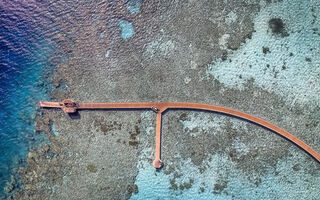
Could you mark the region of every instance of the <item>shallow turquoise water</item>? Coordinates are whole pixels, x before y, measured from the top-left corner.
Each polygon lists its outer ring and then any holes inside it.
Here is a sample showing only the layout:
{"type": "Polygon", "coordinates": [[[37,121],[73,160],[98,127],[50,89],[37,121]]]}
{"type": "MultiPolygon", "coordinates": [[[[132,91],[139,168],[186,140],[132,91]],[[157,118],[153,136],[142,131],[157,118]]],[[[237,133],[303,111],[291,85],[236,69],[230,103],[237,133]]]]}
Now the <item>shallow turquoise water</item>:
{"type": "Polygon", "coordinates": [[[285,0],[265,7],[255,16],[254,25],[255,31],[253,34],[252,39],[248,39],[238,50],[232,53],[229,58],[233,62],[218,60],[209,65],[207,73],[215,76],[215,78],[228,87],[242,90],[249,79],[254,79],[254,84],[266,90],[277,94],[293,105],[296,103],[310,103],[319,105],[320,81],[319,83],[320,63],[319,57],[320,51],[320,39],[319,35],[320,25],[319,15],[320,11],[320,1],[311,0],[307,1],[287,1],[285,0]],[[268,20],[272,18],[280,18],[285,25],[286,37],[279,34],[272,35],[269,29],[268,20]],[[264,53],[262,48],[268,48],[268,51],[264,53]]]}
{"type": "Polygon", "coordinates": [[[141,0],[129,0],[127,4],[127,8],[131,14],[135,14],[140,12],[141,4],[141,0]]]}
{"type": "Polygon", "coordinates": [[[127,39],[131,38],[134,34],[134,28],[132,23],[128,21],[124,20],[120,20],[119,25],[119,26],[121,30],[121,36],[123,39],[127,39]]]}

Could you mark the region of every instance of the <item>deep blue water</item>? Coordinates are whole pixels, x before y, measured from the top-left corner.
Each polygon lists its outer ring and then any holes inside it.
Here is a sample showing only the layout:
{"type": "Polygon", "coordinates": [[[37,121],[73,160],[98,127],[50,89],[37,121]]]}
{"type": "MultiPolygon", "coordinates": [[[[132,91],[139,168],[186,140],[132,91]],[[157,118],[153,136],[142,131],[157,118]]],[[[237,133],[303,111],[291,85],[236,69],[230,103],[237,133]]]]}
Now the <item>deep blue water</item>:
{"type": "Polygon", "coordinates": [[[37,11],[31,4],[1,2],[0,5],[0,97],[0,191],[0,198],[4,193],[5,184],[10,178],[11,174],[16,167],[23,165],[29,149],[46,141],[46,136],[34,133],[34,121],[37,102],[41,99],[49,99],[47,92],[50,87],[46,79],[50,72],[50,64],[48,61],[48,57],[51,53],[52,46],[49,42],[45,40],[42,32],[46,29],[42,27],[40,22],[33,17],[37,11]]]}

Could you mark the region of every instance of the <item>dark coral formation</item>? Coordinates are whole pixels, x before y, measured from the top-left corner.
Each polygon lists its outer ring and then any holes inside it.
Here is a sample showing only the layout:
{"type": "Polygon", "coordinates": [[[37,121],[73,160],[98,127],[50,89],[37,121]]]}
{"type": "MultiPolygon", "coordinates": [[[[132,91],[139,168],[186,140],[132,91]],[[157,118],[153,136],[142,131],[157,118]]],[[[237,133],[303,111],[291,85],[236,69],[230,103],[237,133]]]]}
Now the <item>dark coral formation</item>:
{"type": "Polygon", "coordinates": [[[268,21],[269,27],[271,30],[273,34],[282,36],[283,37],[287,37],[288,35],[288,33],[286,31],[285,24],[282,19],[278,18],[273,18],[268,21]]]}

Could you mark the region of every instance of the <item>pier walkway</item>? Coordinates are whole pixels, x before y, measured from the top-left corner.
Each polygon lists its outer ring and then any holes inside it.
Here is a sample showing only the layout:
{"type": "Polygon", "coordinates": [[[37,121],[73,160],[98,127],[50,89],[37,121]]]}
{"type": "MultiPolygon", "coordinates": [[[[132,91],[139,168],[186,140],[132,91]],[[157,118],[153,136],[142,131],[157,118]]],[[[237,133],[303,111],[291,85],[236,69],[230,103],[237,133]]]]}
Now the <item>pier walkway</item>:
{"type": "Polygon", "coordinates": [[[285,138],[293,143],[302,149],[310,155],[320,163],[320,154],[313,149],[308,145],[301,140],[290,133],[262,119],[246,113],[235,110],[229,108],[205,104],[194,103],[178,102],[142,102],[114,103],[116,102],[108,103],[85,103],[75,102],[69,99],[66,99],[61,102],[44,102],[42,101],[39,103],[40,107],[47,108],[58,108],[62,109],[66,113],[74,113],[78,110],[85,109],[150,109],[157,113],[156,130],[156,141],[155,158],[152,165],[156,168],[161,168],[163,164],[161,160],[161,130],[162,114],[165,110],[170,109],[186,109],[203,110],[226,114],[247,120],[259,125],[272,131],[285,138]]]}

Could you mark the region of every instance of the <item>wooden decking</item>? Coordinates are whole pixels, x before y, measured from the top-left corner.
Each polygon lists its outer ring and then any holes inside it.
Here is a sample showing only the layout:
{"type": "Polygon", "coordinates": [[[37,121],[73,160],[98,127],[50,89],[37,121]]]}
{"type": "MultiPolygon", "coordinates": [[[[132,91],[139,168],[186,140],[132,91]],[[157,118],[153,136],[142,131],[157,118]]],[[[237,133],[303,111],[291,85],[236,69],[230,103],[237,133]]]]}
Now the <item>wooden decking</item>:
{"type": "Polygon", "coordinates": [[[186,109],[203,110],[216,112],[225,114],[233,116],[247,120],[266,128],[276,133],[285,138],[293,143],[298,146],[309,154],[320,163],[320,154],[313,149],[308,145],[301,140],[290,133],[262,119],[246,113],[235,110],[229,108],[205,104],[194,103],[178,102],[130,102],[118,103],[114,102],[110,103],[82,103],[74,102],[71,100],[67,99],[60,102],[39,102],[40,107],[49,108],[58,108],[62,109],[65,113],[73,113],[78,110],[85,109],[150,109],[157,113],[156,130],[156,141],[155,158],[152,165],[156,168],[161,168],[163,164],[161,160],[161,124],[162,114],[165,110],[170,109],[186,109]]]}

